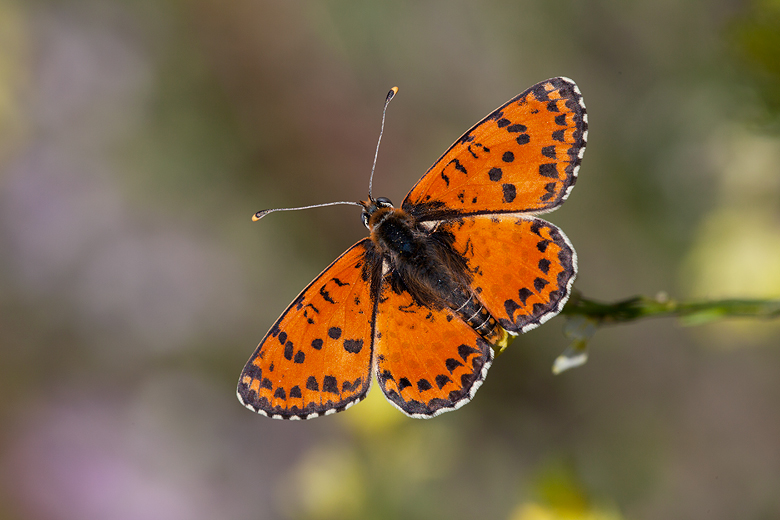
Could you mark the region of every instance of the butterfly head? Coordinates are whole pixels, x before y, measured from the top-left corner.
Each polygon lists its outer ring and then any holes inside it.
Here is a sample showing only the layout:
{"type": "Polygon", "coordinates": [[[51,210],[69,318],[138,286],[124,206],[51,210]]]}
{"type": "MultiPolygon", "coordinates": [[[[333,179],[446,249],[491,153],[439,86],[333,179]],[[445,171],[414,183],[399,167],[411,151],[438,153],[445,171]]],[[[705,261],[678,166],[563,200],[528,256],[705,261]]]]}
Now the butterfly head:
{"type": "Polygon", "coordinates": [[[392,202],[387,197],[379,197],[375,199],[369,196],[369,200],[359,202],[363,207],[363,211],[361,217],[365,226],[370,230],[376,225],[380,216],[384,215],[394,209],[392,202]]]}

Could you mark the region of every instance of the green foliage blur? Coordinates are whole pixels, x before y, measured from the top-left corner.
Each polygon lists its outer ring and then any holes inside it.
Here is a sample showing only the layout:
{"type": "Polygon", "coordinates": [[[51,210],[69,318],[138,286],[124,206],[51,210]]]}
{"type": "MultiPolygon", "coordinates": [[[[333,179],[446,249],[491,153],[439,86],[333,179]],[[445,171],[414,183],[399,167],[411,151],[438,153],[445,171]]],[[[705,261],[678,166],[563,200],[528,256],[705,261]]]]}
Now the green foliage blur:
{"type": "Polygon", "coordinates": [[[604,302],[663,291],[680,298],[778,298],[780,287],[780,8],[779,0],[479,1],[233,0],[0,0],[0,518],[7,519],[458,519],[780,518],[780,328],[777,322],[728,321],[687,328],[667,318],[599,330],[591,341],[588,364],[553,377],[551,363],[567,346],[560,317],[517,339],[499,359],[471,404],[426,422],[407,419],[376,394],[342,414],[306,422],[276,422],[243,409],[234,396],[239,371],[261,338],[295,295],[338,254],[366,234],[357,209],[348,206],[272,215],[253,225],[250,218],[257,209],[365,198],[385,93],[396,84],[401,90],[389,110],[373,191],[397,202],[450,143],[491,110],[538,81],[564,74],[579,83],[590,116],[589,140],[577,186],[564,206],[546,217],[566,231],[579,255],[578,291],[604,302]]]}

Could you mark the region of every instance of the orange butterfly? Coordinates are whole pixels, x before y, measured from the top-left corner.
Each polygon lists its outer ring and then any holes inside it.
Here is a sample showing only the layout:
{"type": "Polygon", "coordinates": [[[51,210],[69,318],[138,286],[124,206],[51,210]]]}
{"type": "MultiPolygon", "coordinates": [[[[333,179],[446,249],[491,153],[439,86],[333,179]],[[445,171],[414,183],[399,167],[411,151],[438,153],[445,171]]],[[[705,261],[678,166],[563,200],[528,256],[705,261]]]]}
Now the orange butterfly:
{"type": "MultiPolygon", "coordinates": [[[[412,418],[429,418],[460,407],[472,398],[483,381],[493,359],[493,348],[503,349],[511,337],[534,328],[559,313],[566,301],[576,274],[576,252],[559,228],[535,216],[560,206],[574,186],[586,143],[588,123],[581,92],[572,80],[560,77],[538,83],[498,108],[459,138],[415,185],[397,209],[384,197],[363,201],[362,219],[371,234],[348,249],[300,293],[269,331],[243,369],[236,393],[247,408],[272,418],[306,419],[342,411],[366,397],[374,376],[389,402],[412,418]]],[[[255,221],[273,209],[255,214],[255,221]]]]}

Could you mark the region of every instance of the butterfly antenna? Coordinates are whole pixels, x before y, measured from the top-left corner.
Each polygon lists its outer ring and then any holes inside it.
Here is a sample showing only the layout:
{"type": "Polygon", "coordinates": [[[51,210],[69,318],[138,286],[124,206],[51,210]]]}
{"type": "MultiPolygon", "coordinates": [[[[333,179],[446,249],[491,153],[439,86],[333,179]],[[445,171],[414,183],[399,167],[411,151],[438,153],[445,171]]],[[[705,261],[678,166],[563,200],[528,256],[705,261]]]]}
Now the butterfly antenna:
{"type": "Polygon", "coordinates": [[[282,211],[291,211],[308,209],[336,205],[354,205],[362,207],[364,206],[359,203],[350,201],[341,201],[337,202],[324,203],[306,206],[289,208],[281,208],[267,209],[259,211],[253,215],[252,220],[257,221],[269,214],[273,212],[282,211]]]}
{"type": "Polygon", "coordinates": [[[398,92],[398,87],[396,86],[391,89],[387,94],[383,109],[380,132],[377,144],[369,182],[369,187],[368,191],[369,199],[373,201],[372,192],[372,183],[378,155],[378,152],[383,133],[385,120],[386,110],[389,103],[398,92]]]}
{"type": "MultiPolygon", "coordinates": [[[[281,211],[294,211],[336,205],[355,205],[361,207],[365,207],[365,205],[357,202],[347,201],[339,201],[298,207],[265,209],[257,212],[253,215],[252,220],[257,221],[271,213],[281,211]]],[[[373,201],[372,192],[373,177],[375,169],[380,145],[383,133],[387,107],[390,102],[398,91],[398,87],[393,87],[387,94],[383,109],[380,132],[377,144],[369,182],[369,200],[373,201]]]]}

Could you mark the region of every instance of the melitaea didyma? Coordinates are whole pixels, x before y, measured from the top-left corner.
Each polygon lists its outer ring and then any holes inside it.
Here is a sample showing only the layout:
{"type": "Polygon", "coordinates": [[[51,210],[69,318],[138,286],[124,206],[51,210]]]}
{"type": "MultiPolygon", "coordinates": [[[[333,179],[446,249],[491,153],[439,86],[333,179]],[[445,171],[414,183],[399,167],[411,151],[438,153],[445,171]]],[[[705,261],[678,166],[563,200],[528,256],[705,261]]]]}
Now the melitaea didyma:
{"type": "Polygon", "coordinates": [[[460,137],[415,185],[397,209],[384,197],[361,202],[363,220],[371,235],[350,247],[301,292],[268,332],[247,363],[239,379],[238,397],[246,407],[273,418],[306,419],[341,411],[365,398],[374,377],[388,401],[410,417],[429,418],[460,407],[473,397],[486,376],[493,358],[493,347],[504,348],[510,337],[529,330],[558,314],[567,300],[576,274],[576,252],[559,228],[535,216],[560,206],[573,188],[586,145],[588,122],[580,90],[572,80],[560,77],[540,82],[501,106],[460,137]]]}

